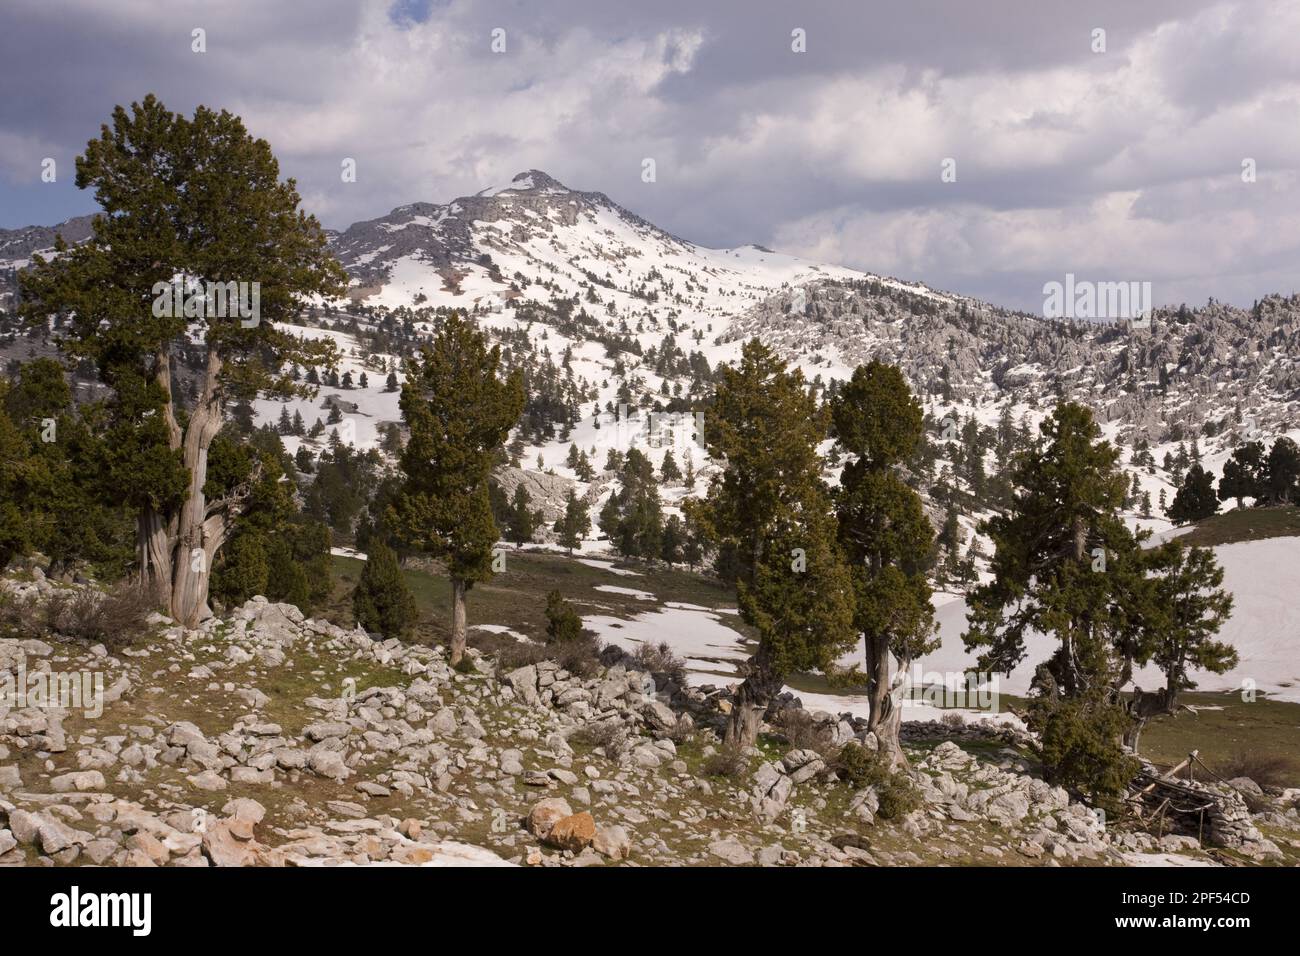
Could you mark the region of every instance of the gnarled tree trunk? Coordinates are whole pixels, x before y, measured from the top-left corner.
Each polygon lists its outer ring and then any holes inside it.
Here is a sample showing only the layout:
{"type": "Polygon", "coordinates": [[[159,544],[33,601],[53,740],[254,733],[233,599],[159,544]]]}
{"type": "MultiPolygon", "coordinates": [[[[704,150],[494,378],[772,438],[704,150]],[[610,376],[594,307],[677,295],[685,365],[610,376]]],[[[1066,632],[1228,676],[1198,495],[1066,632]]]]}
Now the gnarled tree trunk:
{"type": "Polygon", "coordinates": [[[450,665],[457,666],[464,656],[466,641],[466,593],[468,589],[468,583],[464,578],[452,577],[450,582],[452,603],[451,613],[450,665]]]}
{"type": "Polygon", "coordinates": [[[223,399],[220,378],[223,362],[216,348],[209,348],[201,397],[183,431],[173,413],[169,352],[163,349],[155,358],[155,381],[166,393],[163,414],[167,425],[170,448],[181,450],[183,463],[190,475],[186,495],[177,512],[166,515],[147,505],[137,518],[137,550],[141,582],[167,607],[171,617],[190,628],[211,615],[208,600],[212,564],[227,535],[235,508],[242,496],[232,496],[209,505],[203,491],[207,478],[207,457],[211,444],[223,423],[223,399]]]}
{"type": "Polygon", "coordinates": [[[772,671],[768,649],[762,643],[752,660],[750,671],[738,689],[733,704],[732,712],[724,734],[724,744],[729,747],[746,748],[756,745],[757,735],[770,702],[780,693],[784,681],[781,676],[772,671]]]}
{"type": "Polygon", "coordinates": [[[902,749],[900,736],[902,708],[893,695],[906,670],[900,669],[898,681],[891,672],[892,655],[888,635],[867,635],[865,639],[866,665],[869,704],[868,729],[877,738],[880,758],[891,768],[908,765],[902,749]]]}

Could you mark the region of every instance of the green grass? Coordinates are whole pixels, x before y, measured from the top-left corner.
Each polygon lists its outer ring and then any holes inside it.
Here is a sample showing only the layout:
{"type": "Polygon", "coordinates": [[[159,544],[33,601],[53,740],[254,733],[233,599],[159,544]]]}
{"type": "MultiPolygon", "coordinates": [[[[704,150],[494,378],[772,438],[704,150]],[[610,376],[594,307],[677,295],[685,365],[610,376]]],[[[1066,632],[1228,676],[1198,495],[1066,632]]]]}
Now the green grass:
{"type": "MultiPolygon", "coordinates": [[[[1184,760],[1192,750],[1197,750],[1202,761],[1216,772],[1222,772],[1227,762],[1237,755],[1245,754],[1256,758],[1271,757],[1290,762],[1289,768],[1281,772],[1287,786],[1300,786],[1300,704],[1268,700],[1261,696],[1249,703],[1242,701],[1240,693],[1193,693],[1179,696],[1180,702],[1200,707],[1222,707],[1222,710],[1201,710],[1197,713],[1180,712],[1176,717],[1162,717],[1148,724],[1141,737],[1140,752],[1159,766],[1170,767],[1184,760]]],[[[1195,771],[1199,780],[1208,775],[1199,767],[1195,771]]]]}
{"type": "MultiPolygon", "coordinates": [[[[628,620],[667,602],[683,602],[710,608],[735,607],[734,591],[720,583],[688,571],[625,565],[639,576],[616,575],[607,570],[586,565],[562,555],[511,549],[506,552],[506,570],[471,588],[467,600],[468,624],[500,625],[537,640],[544,640],[546,594],[557,589],[583,614],[603,614],[628,620]],[[640,600],[633,596],[594,590],[599,585],[611,585],[652,593],[656,601],[640,600]]],[[[405,567],[403,572],[421,615],[416,638],[429,644],[447,639],[450,614],[450,588],[447,578],[439,571],[405,567]]],[[[352,626],[350,595],[358,579],[363,562],[354,558],[333,556],[335,588],[326,616],[342,625],[352,626]]],[[[491,636],[478,631],[478,641],[486,642],[491,636]]],[[[475,643],[475,631],[471,630],[471,643],[475,643]]]]}
{"type": "Polygon", "coordinates": [[[1300,536],[1300,508],[1292,506],[1236,509],[1216,515],[1197,523],[1193,530],[1178,539],[1189,545],[1209,547],[1225,544],[1287,536],[1300,536]]]}

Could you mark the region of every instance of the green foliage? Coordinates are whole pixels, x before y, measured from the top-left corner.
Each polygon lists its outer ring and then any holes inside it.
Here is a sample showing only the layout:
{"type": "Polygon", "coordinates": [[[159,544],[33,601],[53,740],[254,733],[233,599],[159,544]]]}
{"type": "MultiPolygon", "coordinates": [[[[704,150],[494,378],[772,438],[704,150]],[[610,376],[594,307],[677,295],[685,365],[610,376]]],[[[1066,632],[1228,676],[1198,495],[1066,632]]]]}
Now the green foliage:
{"type": "Polygon", "coordinates": [[[534,511],[531,507],[531,502],[524,485],[521,483],[516,485],[512,500],[507,527],[508,538],[518,546],[532,541],[544,517],[542,511],[534,511]]]}
{"type": "Polygon", "coordinates": [[[355,619],[366,631],[381,633],[384,638],[405,637],[418,619],[414,597],[407,587],[394,551],[382,543],[376,542],[372,547],[352,596],[352,606],[355,619]]]}
{"type": "Polygon", "coordinates": [[[578,640],[583,636],[583,627],[581,619],[574,608],[557,589],[548,592],[545,612],[547,621],[547,643],[566,643],[578,640]]]}
{"type": "Polygon", "coordinates": [[[1221,588],[1225,574],[1210,549],[1186,546],[1181,540],[1175,539],[1144,552],[1148,577],[1143,603],[1143,625],[1133,646],[1126,650],[1135,665],[1155,664],[1166,677],[1167,700],[1172,708],[1178,692],[1197,687],[1189,675],[1190,670],[1199,668],[1221,675],[1238,664],[1238,652],[1229,645],[1213,638],[1232,614],[1233,598],[1221,588]]]}
{"type": "Polygon", "coordinates": [[[1067,697],[1049,691],[1031,699],[1028,714],[1029,726],[1041,736],[1041,754],[1046,780],[1082,794],[1093,804],[1115,811],[1120,809],[1126,786],[1138,770],[1137,761],[1127,755],[1116,743],[1128,727],[1128,718],[1122,709],[1099,691],[1093,690],[1082,695],[1067,697]]]}
{"type": "Polygon", "coordinates": [[[1224,464],[1222,476],[1219,483],[1218,496],[1221,501],[1236,499],[1238,507],[1242,507],[1244,497],[1257,498],[1263,494],[1263,470],[1265,453],[1263,444],[1259,442],[1250,442],[1235,449],[1232,455],[1224,464]]]}
{"type": "Polygon", "coordinates": [[[1300,500],[1300,447],[1291,438],[1283,436],[1275,440],[1263,465],[1261,486],[1262,496],[1270,503],[1285,504],[1300,500]]]}
{"type": "Polygon", "coordinates": [[[922,802],[921,794],[906,774],[892,771],[890,767],[879,755],[856,743],[849,743],[842,747],[831,756],[830,765],[837,775],[857,790],[871,787],[875,789],[878,801],[878,816],[883,819],[892,820],[903,818],[918,808],[922,802]]]}
{"type": "Polygon", "coordinates": [[[973,590],[969,599],[968,631],[963,638],[968,649],[980,651],[979,668],[1008,674],[1025,657],[1024,636],[1032,631],[1053,635],[1061,644],[1048,669],[1070,695],[1096,681],[1108,683],[1117,676],[1111,648],[1129,639],[1140,626],[1126,600],[1142,570],[1139,542],[1119,516],[1128,482],[1118,464],[1118,452],[1100,437],[1100,431],[1087,407],[1064,402],[1041,424],[1042,440],[1022,454],[1012,468],[1017,491],[1011,510],[988,521],[984,529],[994,542],[993,580],[973,590]]]}
{"type": "Polygon", "coordinates": [[[1187,471],[1170,507],[1167,512],[1168,517],[1177,524],[1192,523],[1209,517],[1217,512],[1219,499],[1215,492],[1213,476],[1204,470],[1199,463],[1193,463],[1187,471]]]}
{"type": "Polygon", "coordinates": [[[786,675],[797,670],[832,670],[837,657],[855,643],[850,575],[837,544],[828,491],[822,480],[817,446],[824,438],[829,418],[798,370],[790,371],[773,352],[756,339],[745,344],[738,366],[722,368],[707,436],[711,455],[726,462],[726,469],[712,480],[707,500],[689,511],[713,540],[733,546],[738,567],[737,592],[743,619],[757,629],[760,645],[741,693],[757,693],[757,703],[786,675]]]}
{"type": "Polygon", "coordinates": [[[119,578],[132,561],[132,519],[127,507],[113,498],[104,480],[104,460],[111,453],[102,434],[104,409],[98,402],[75,407],[60,364],[50,359],[38,359],[20,366],[15,383],[0,383],[0,567],[19,553],[36,549],[50,559],[50,571],[65,571],[77,564],[86,564],[96,576],[111,579],[119,578]]]}
{"type": "Polygon", "coordinates": [[[399,402],[411,435],[399,461],[406,481],[388,510],[386,523],[404,545],[445,561],[452,577],[471,583],[491,575],[491,550],[499,536],[489,499],[488,476],[509,431],[518,418],[524,401],[522,379],[515,373],[501,380],[499,348],[488,349],[483,335],[466,319],[454,313],[410,369],[399,402]]]}
{"type": "Polygon", "coordinates": [[[578,498],[574,490],[569,488],[566,498],[565,514],[555,521],[554,530],[558,536],[559,543],[571,554],[574,549],[579,547],[591,528],[588,506],[585,501],[578,498]]]}
{"type": "Polygon", "coordinates": [[[626,557],[660,558],[663,527],[662,506],[652,464],[647,456],[637,448],[631,448],[622,460],[621,489],[607,500],[600,514],[600,526],[620,553],[626,557]]]}

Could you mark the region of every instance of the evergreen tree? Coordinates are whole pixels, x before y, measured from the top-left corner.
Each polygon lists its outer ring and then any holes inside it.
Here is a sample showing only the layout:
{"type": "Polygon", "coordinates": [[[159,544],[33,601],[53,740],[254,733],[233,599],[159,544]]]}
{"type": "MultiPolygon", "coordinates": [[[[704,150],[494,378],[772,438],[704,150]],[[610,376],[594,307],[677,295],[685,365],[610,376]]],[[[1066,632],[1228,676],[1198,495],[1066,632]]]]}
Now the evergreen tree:
{"type": "Polygon", "coordinates": [[[1236,499],[1238,509],[1243,507],[1245,497],[1258,498],[1263,495],[1263,485],[1262,476],[1265,458],[1264,447],[1261,442],[1250,442],[1235,449],[1229,459],[1224,463],[1223,472],[1219,482],[1218,496],[1221,501],[1236,499]]]}
{"type": "Polygon", "coordinates": [[[1224,575],[1211,550],[1186,546],[1176,538],[1143,553],[1149,576],[1142,604],[1143,622],[1136,642],[1125,650],[1132,667],[1153,663],[1166,676],[1165,686],[1151,693],[1136,687],[1127,707],[1132,722],[1125,732],[1125,743],[1136,752],[1143,727],[1152,717],[1175,714],[1180,692],[1197,687],[1188,672],[1195,668],[1222,675],[1238,663],[1238,654],[1229,644],[1213,639],[1230,616],[1234,599],[1221,588],[1224,575]]]}
{"type": "Polygon", "coordinates": [[[1101,435],[1089,409],[1073,403],[1063,403],[1041,425],[1043,440],[1019,457],[1013,470],[1018,491],[1011,512],[991,518],[982,529],[994,540],[993,580],[971,592],[966,648],[980,651],[980,668],[1007,674],[1025,657],[1024,636],[1032,631],[1053,635],[1061,644],[1049,667],[1057,685],[1069,697],[1087,685],[1109,681],[1111,638],[1123,622],[1110,613],[1112,600],[1136,569],[1137,542],[1118,515],[1127,483],[1117,465],[1119,454],[1101,435]],[[1105,573],[1091,570],[1102,559],[1105,573]]]}
{"type": "Polygon", "coordinates": [[[707,500],[694,513],[707,524],[706,533],[735,556],[738,599],[744,620],[758,631],[758,646],[736,695],[725,738],[730,745],[753,746],[766,707],[793,671],[818,669],[831,673],[840,654],[854,644],[852,586],[836,541],[828,492],[821,478],[822,463],[816,448],[826,435],[827,415],[799,370],[792,371],[767,347],[755,338],[744,345],[738,365],[721,367],[707,439],[712,458],[727,463],[723,472],[712,480],[707,500]]]}
{"type": "Polygon", "coordinates": [[[1012,471],[1018,490],[1010,512],[988,520],[982,527],[994,542],[993,580],[972,590],[969,599],[967,649],[980,652],[979,669],[1008,674],[1025,657],[1025,635],[1035,632],[1053,636],[1059,648],[1037,672],[1031,687],[1038,700],[1030,715],[1032,728],[1044,735],[1045,759],[1065,761],[1047,766],[1055,780],[1084,788],[1100,799],[1117,797],[1114,781],[1128,772],[1113,728],[1124,725],[1116,688],[1126,679],[1121,649],[1134,644],[1142,626],[1133,595],[1139,593],[1143,567],[1140,544],[1119,516],[1127,485],[1116,449],[1103,440],[1088,408],[1063,402],[1041,426],[1042,440],[1019,457],[1012,471]],[[1081,743],[1073,737],[1091,726],[1096,736],[1081,743]],[[1081,749],[1092,756],[1085,762],[1068,757],[1081,749]],[[1101,773],[1099,762],[1115,772],[1101,773]]]}
{"type": "Polygon", "coordinates": [[[522,483],[515,487],[507,530],[509,537],[518,547],[533,540],[536,530],[540,523],[542,516],[542,512],[532,510],[530,499],[522,483]]]}
{"type": "Polygon", "coordinates": [[[24,312],[30,322],[45,323],[52,312],[68,318],[60,346],[77,358],[93,361],[102,382],[113,390],[104,436],[109,450],[103,477],[116,486],[117,498],[136,509],[140,577],[177,620],[190,627],[208,615],[209,570],[245,504],[241,491],[210,501],[204,492],[209,447],[222,425],[227,397],[250,398],[259,388],[290,395],[295,389],[288,367],[329,358],[333,344],[290,336],[278,324],[295,315],[308,295],[338,296],[345,291],[346,275],[328,250],[325,234],[314,218],[302,214],[293,180],[280,182],[278,166],[267,142],[251,137],[237,116],[199,106],[191,119],[171,113],[151,94],[128,111],[120,106],[77,162],[77,187],[93,189],[104,214],[94,218],[91,238],[73,247],[57,240],[55,259],[34,258],[34,266],[20,274],[24,312]],[[203,374],[197,400],[186,415],[177,416],[171,377],[172,362],[188,328],[201,344],[203,374]],[[221,299],[250,303],[227,283],[256,283],[260,291],[258,316],[218,315],[221,299]],[[190,280],[179,290],[172,283],[177,274],[190,280]]]}
{"type": "Polygon", "coordinates": [[[359,374],[358,384],[360,388],[364,389],[368,388],[368,375],[363,371],[359,374]]]}
{"type": "Polygon", "coordinates": [[[1300,498],[1300,447],[1290,438],[1283,436],[1275,440],[1264,463],[1262,471],[1262,496],[1269,502],[1275,504],[1288,504],[1300,498]]]}
{"type": "Polygon", "coordinates": [[[499,537],[487,488],[491,467],[523,407],[522,377],[516,372],[501,380],[499,348],[488,349],[484,336],[459,314],[449,315],[432,344],[424,349],[402,387],[400,404],[410,435],[399,461],[406,480],[385,518],[404,546],[437,557],[446,564],[452,591],[451,662],[457,666],[463,658],[466,634],[465,596],[474,583],[491,576],[491,549],[499,537]]]}
{"type": "Polygon", "coordinates": [[[660,558],[671,567],[683,560],[683,550],[685,538],[684,526],[680,518],[676,515],[671,515],[664,525],[661,541],[661,549],[660,558]]]}
{"type": "Polygon", "coordinates": [[[570,643],[582,637],[583,627],[581,619],[571,604],[565,600],[559,590],[553,590],[548,593],[545,614],[547,621],[547,643],[570,643]]]}
{"type": "Polygon", "coordinates": [[[352,596],[353,613],[358,624],[368,632],[381,634],[385,639],[406,636],[417,620],[417,612],[414,597],[407,586],[393,550],[381,542],[372,541],[369,545],[368,559],[365,563],[352,596]]]}
{"type": "Polygon", "coordinates": [[[557,520],[554,527],[560,544],[571,554],[575,548],[580,547],[582,541],[590,531],[591,525],[587,503],[579,498],[571,487],[567,492],[565,514],[557,520]]]}
{"type": "Polygon", "coordinates": [[[912,660],[938,647],[930,587],[925,576],[934,535],[917,493],[900,478],[899,468],[911,457],[923,435],[923,414],[897,367],[874,361],[858,368],[831,405],[835,432],[850,460],[843,469],[837,503],[840,542],[852,569],[855,604],[854,625],[865,637],[865,667],[870,705],[869,728],[877,737],[882,755],[890,765],[905,764],[899,737],[901,706],[895,698],[895,674],[906,674],[912,660]]]}
{"type": "Polygon", "coordinates": [[[385,392],[395,392],[398,390],[399,386],[396,374],[393,372],[389,372],[386,379],[385,388],[385,392]]]}
{"type": "Polygon", "coordinates": [[[1206,519],[1218,511],[1218,498],[1215,492],[1213,476],[1204,470],[1199,463],[1193,463],[1188,469],[1167,513],[1168,517],[1177,524],[1186,524],[1206,519]]]}
{"type": "Polygon", "coordinates": [[[670,449],[665,455],[662,463],[660,472],[661,480],[666,484],[680,480],[682,476],[681,472],[670,449]]]}

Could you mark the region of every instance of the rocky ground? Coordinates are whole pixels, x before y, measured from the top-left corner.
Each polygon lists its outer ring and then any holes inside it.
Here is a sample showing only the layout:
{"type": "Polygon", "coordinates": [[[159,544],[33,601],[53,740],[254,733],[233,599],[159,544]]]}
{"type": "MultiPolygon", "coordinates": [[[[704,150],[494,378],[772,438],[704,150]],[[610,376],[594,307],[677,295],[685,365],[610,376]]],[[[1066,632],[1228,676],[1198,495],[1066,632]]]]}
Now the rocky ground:
{"type": "MultiPolygon", "coordinates": [[[[1300,820],[1295,791],[1253,794],[1232,849],[1202,847],[1193,835],[1157,836],[1111,822],[1035,776],[1024,738],[1011,730],[951,723],[906,724],[911,776],[922,797],[918,810],[886,820],[875,787],[858,789],[838,777],[821,751],[765,733],[759,748],[732,761],[720,760],[715,727],[730,702],[724,688],[682,689],[607,649],[605,668],[584,680],[547,661],[500,673],[494,660],[471,650],[468,668],[451,670],[442,649],[382,640],[303,616],[296,607],[255,600],[192,631],[155,616],[153,636],[116,651],[61,639],[0,640],[0,673],[98,671],[105,685],[103,714],[0,703],[0,865],[331,865],[345,863],[425,865],[1025,865],[1254,862],[1295,864],[1300,858],[1300,820]]],[[[859,721],[820,713],[812,718],[832,747],[854,740],[871,742],[859,721]]],[[[38,575],[4,584],[15,596],[41,596],[55,586],[38,575]]]]}

